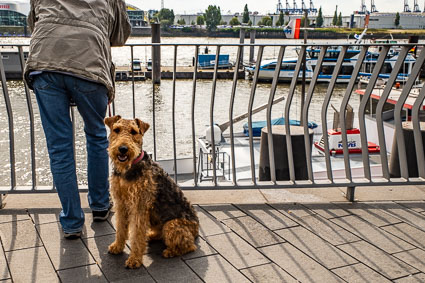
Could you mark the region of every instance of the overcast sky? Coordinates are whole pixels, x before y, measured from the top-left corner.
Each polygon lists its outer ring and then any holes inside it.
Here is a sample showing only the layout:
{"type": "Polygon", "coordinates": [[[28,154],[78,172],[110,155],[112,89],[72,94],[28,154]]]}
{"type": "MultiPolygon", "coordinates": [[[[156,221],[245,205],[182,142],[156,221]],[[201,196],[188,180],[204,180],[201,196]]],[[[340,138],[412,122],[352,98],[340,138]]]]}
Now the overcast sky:
{"type": "MultiPolygon", "coordinates": [[[[275,12],[278,0],[164,0],[164,8],[173,9],[175,14],[204,12],[208,5],[215,5],[220,6],[221,9],[226,15],[229,10],[233,13],[238,12],[242,12],[245,4],[248,4],[249,11],[256,11],[263,13],[275,12]]],[[[343,15],[348,15],[356,10],[360,10],[362,0],[340,0],[336,1],[322,0],[313,0],[314,7],[318,9],[321,5],[324,15],[333,15],[335,8],[338,2],[338,11],[341,11],[343,15]]],[[[404,0],[374,0],[375,4],[379,12],[392,12],[403,11],[404,4],[404,0]]],[[[161,8],[161,0],[141,1],[143,0],[126,0],[127,3],[132,4],[143,10],[155,9],[158,10],[161,8]]],[[[424,8],[424,0],[418,0],[419,6],[422,11],[424,8]]],[[[371,0],[365,0],[368,10],[370,10],[370,6],[371,0]]],[[[413,10],[413,6],[414,0],[409,0],[410,9],[413,10]]],[[[297,6],[301,7],[301,0],[296,0],[297,6]]],[[[286,7],[286,0],[281,0],[282,5],[286,7]]],[[[308,8],[309,6],[310,0],[304,0],[308,8]]],[[[293,0],[288,0],[291,7],[293,6],[293,0]]]]}

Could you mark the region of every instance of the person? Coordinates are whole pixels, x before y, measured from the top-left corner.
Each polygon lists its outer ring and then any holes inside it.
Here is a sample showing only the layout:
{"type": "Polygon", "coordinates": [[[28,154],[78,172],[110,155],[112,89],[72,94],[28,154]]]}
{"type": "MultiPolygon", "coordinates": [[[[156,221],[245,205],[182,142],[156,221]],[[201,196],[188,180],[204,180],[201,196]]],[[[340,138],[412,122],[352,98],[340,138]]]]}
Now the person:
{"type": "Polygon", "coordinates": [[[107,106],[114,98],[114,84],[115,72],[111,57],[111,46],[123,46],[132,31],[124,0],[31,0],[28,24],[32,32],[29,54],[24,71],[24,79],[30,88],[34,90],[39,108],[42,125],[45,133],[53,179],[62,207],[59,219],[66,239],[80,238],[85,219],[81,206],[76,173],[73,144],[73,132],[70,114],[70,107],[75,104],[83,120],[87,147],[88,202],[91,209],[94,221],[102,221],[107,219],[110,209],[109,194],[108,143],[106,130],[103,120],[106,114],[107,106]]]}

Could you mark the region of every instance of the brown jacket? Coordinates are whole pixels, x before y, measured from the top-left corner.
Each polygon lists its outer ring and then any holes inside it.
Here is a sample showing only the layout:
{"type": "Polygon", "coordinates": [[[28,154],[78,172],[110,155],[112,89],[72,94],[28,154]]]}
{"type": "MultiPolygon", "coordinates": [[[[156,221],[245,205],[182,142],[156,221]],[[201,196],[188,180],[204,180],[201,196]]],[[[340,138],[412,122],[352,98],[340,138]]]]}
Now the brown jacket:
{"type": "Polygon", "coordinates": [[[104,84],[109,90],[109,101],[113,100],[115,92],[115,69],[111,59],[111,46],[123,46],[132,31],[126,11],[126,6],[124,0],[31,0],[31,9],[28,18],[28,24],[32,31],[29,56],[26,63],[24,74],[24,78],[28,84],[32,88],[30,72],[48,70],[69,73],[79,77],[104,84]]]}

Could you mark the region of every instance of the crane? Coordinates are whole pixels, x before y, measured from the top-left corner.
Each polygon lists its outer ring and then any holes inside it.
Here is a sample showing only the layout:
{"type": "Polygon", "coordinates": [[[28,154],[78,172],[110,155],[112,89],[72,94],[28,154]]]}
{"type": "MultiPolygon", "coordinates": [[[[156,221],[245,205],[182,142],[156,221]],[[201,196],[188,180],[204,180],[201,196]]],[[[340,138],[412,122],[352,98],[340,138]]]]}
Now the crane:
{"type": "Polygon", "coordinates": [[[374,3],[374,0],[371,0],[371,11],[369,12],[374,13],[378,12],[374,3]]]}
{"type": "Polygon", "coordinates": [[[418,2],[417,0],[414,0],[414,5],[413,12],[420,13],[421,11],[419,7],[418,2]]]}
{"type": "Polygon", "coordinates": [[[410,8],[408,4],[408,0],[405,0],[404,3],[404,12],[411,12],[410,8]]]}
{"type": "Polygon", "coordinates": [[[365,4],[365,0],[362,0],[362,2],[360,12],[362,14],[367,14],[367,9],[365,4]]]}

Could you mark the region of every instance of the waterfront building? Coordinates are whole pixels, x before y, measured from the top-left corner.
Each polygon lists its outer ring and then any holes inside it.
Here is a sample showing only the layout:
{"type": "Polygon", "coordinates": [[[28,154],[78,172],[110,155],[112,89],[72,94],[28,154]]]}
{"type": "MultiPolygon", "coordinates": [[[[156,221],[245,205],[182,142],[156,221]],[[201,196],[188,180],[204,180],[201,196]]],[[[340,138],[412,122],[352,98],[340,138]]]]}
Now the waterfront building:
{"type": "Polygon", "coordinates": [[[26,19],[28,14],[30,10],[30,5],[29,1],[19,0],[8,0],[6,1],[0,0],[0,26],[26,26],[26,19]]]}

